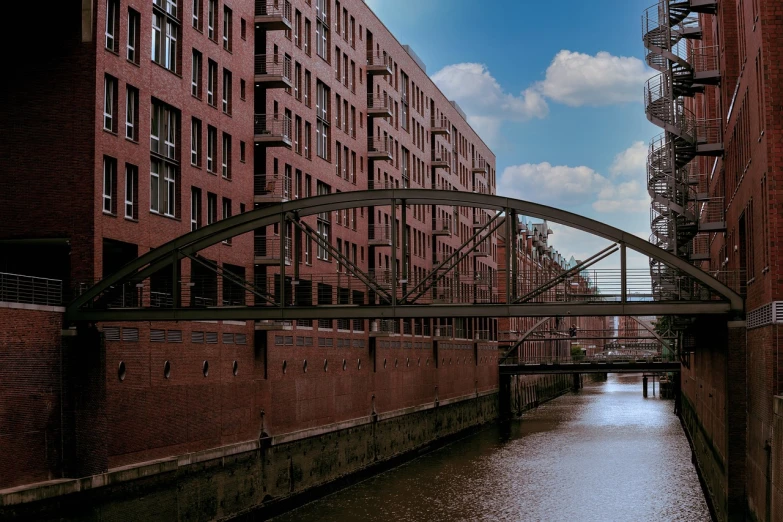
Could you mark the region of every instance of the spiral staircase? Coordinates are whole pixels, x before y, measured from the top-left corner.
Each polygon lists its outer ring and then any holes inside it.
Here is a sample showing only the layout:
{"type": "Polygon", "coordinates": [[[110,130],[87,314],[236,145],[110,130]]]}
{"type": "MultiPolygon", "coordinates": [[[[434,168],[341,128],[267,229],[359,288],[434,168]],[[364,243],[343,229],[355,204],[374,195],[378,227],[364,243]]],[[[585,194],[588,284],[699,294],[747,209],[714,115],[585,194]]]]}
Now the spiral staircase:
{"type": "MultiPolygon", "coordinates": [[[[664,132],[651,140],[648,153],[647,168],[648,191],[651,197],[651,243],[693,263],[709,258],[704,237],[707,233],[725,230],[723,198],[711,198],[707,192],[706,173],[699,172],[698,156],[722,156],[723,148],[720,121],[698,118],[688,107],[687,100],[705,91],[707,86],[720,84],[720,77],[717,47],[703,46],[699,14],[716,14],[717,0],[662,0],[647,9],[642,17],[643,39],[648,65],[659,72],[645,84],[645,110],[649,121],[662,128],[664,132]]],[[[651,274],[653,291],[657,298],[666,300],[691,299],[693,290],[681,284],[675,270],[659,261],[651,260],[651,274]]]]}

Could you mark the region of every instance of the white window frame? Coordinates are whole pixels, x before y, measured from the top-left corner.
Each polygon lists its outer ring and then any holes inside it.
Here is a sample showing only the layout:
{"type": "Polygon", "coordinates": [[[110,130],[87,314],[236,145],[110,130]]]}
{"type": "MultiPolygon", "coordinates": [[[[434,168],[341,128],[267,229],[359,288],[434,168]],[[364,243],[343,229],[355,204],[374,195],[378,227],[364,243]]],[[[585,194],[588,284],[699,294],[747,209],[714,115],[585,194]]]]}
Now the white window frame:
{"type": "Polygon", "coordinates": [[[138,171],[126,165],[125,201],[125,217],[129,219],[135,219],[136,201],[138,190],[138,171]]]}
{"type": "Polygon", "coordinates": [[[137,64],[137,56],[138,40],[137,42],[138,35],[137,26],[134,26],[134,21],[140,23],[139,15],[133,12],[133,16],[129,10],[128,19],[127,51],[127,60],[137,64]]]}
{"type": "Polygon", "coordinates": [[[164,215],[168,217],[175,217],[176,213],[176,167],[169,164],[164,164],[164,199],[163,203],[164,209],[164,215]]]}
{"type": "Polygon", "coordinates": [[[152,159],[150,163],[150,211],[156,213],[160,213],[160,170],[162,166],[162,161],[158,159],[152,159]]]}
{"type": "Polygon", "coordinates": [[[231,24],[232,12],[229,7],[224,5],[223,32],[223,48],[228,51],[231,51],[231,47],[230,43],[231,37],[231,24]]]}
{"type": "Polygon", "coordinates": [[[208,125],[207,134],[207,139],[208,143],[207,152],[207,171],[212,173],[216,173],[215,164],[215,158],[217,151],[217,129],[208,125]]]}
{"type": "Polygon", "coordinates": [[[200,142],[201,136],[201,124],[200,120],[194,119],[191,120],[191,164],[195,166],[199,165],[200,142]]]}
{"type": "Polygon", "coordinates": [[[200,191],[196,187],[192,187],[191,192],[191,231],[197,230],[199,228],[200,214],[201,210],[200,206],[200,191]],[[195,197],[198,195],[199,197],[195,197]]]}
{"type": "Polygon", "coordinates": [[[106,7],[106,17],[105,40],[105,47],[113,52],[116,47],[117,29],[116,25],[117,15],[117,9],[119,9],[119,0],[107,0],[106,7]]]}
{"type": "Polygon", "coordinates": [[[222,141],[221,166],[221,171],[223,179],[231,179],[231,173],[229,169],[229,165],[231,142],[231,136],[223,132],[222,141]]]}
{"type": "Polygon", "coordinates": [[[208,63],[208,77],[207,96],[207,100],[208,104],[212,106],[216,106],[215,99],[215,94],[217,70],[217,63],[210,61],[208,63]]]}
{"type": "Polygon", "coordinates": [[[104,78],[104,107],[103,116],[104,118],[103,129],[114,133],[114,102],[115,94],[114,92],[117,80],[107,75],[104,78]]]}
{"type": "Polygon", "coordinates": [[[138,103],[137,92],[136,90],[128,86],[126,89],[126,120],[125,124],[126,130],[126,138],[135,141],[136,135],[136,108],[138,103]]]}
{"type": "Polygon", "coordinates": [[[201,0],[193,0],[192,11],[192,26],[197,29],[199,28],[199,20],[201,4],[201,0]]]}
{"type": "Polygon", "coordinates": [[[222,99],[222,111],[226,114],[230,114],[229,99],[231,88],[232,81],[232,77],[231,72],[224,68],[223,72],[222,99]]]}
{"type": "Polygon", "coordinates": [[[217,16],[217,0],[208,0],[208,19],[207,32],[208,38],[215,40],[215,24],[217,16]]]}
{"type": "Polygon", "coordinates": [[[114,214],[113,199],[113,187],[116,183],[116,160],[104,156],[103,169],[103,209],[103,213],[108,214],[114,214]]]}
{"type": "Polygon", "coordinates": [[[194,49],[192,53],[192,64],[191,87],[191,94],[199,99],[200,96],[200,91],[201,79],[203,56],[200,52],[194,49]]]}
{"type": "Polygon", "coordinates": [[[207,224],[214,224],[217,220],[217,195],[215,194],[207,193],[207,224]]]}

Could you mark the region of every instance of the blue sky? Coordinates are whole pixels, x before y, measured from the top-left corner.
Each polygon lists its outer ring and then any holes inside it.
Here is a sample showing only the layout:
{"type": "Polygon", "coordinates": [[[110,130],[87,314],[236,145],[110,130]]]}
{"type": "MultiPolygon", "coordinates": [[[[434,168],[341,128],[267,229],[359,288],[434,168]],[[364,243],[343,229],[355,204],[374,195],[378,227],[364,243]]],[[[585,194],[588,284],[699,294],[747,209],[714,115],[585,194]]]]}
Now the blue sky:
{"type": "MultiPolygon", "coordinates": [[[[366,0],[368,4],[402,43],[411,45],[427,66],[427,71],[448,97],[456,100],[468,115],[470,121],[497,156],[498,193],[559,207],[597,219],[645,238],[649,235],[649,203],[644,166],[648,140],[661,131],[646,121],[643,105],[643,83],[655,73],[644,64],[640,18],[652,0],[561,0],[550,7],[528,0],[366,0]]],[[[585,258],[606,243],[557,226],[550,242],[564,255],[585,258]]],[[[646,263],[641,258],[631,264],[641,267],[646,263]]]]}

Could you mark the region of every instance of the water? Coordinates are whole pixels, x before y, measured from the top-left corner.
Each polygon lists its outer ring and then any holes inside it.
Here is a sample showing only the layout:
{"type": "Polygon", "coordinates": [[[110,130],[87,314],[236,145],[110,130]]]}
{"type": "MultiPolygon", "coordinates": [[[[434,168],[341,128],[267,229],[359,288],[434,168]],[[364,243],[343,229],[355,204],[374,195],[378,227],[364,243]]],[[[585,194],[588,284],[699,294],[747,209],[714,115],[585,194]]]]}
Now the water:
{"type": "Polygon", "coordinates": [[[710,521],[709,512],[691,460],[690,448],[677,418],[673,413],[673,402],[642,397],[641,375],[610,375],[607,382],[588,384],[578,394],[568,394],[524,414],[522,419],[505,426],[495,426],[389,471],[276,518],[275,522],[302,521],[549,521],[710,521]]]}

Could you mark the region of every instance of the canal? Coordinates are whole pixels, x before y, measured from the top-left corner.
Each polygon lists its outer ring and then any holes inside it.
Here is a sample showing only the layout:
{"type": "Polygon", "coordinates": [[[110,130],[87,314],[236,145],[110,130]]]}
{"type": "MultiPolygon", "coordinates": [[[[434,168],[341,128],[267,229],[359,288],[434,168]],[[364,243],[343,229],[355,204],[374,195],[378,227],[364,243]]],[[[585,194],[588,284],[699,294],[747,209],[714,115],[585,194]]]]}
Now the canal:
{"type": "Polygon", "coordinates": [[[673,402],[652,397],[642,398],[641,375],[609,375],[608,382],[587,383],[581,392],[567,394],[524,414],[523,418],[506,425],[496,425],[389,471],[273,519],[277,522],[310,521],[462,521],[485,520],[522,521],[710,521],[710,515],[691,458],[690,449],[678,419],[673,413],[673,402]]]}

